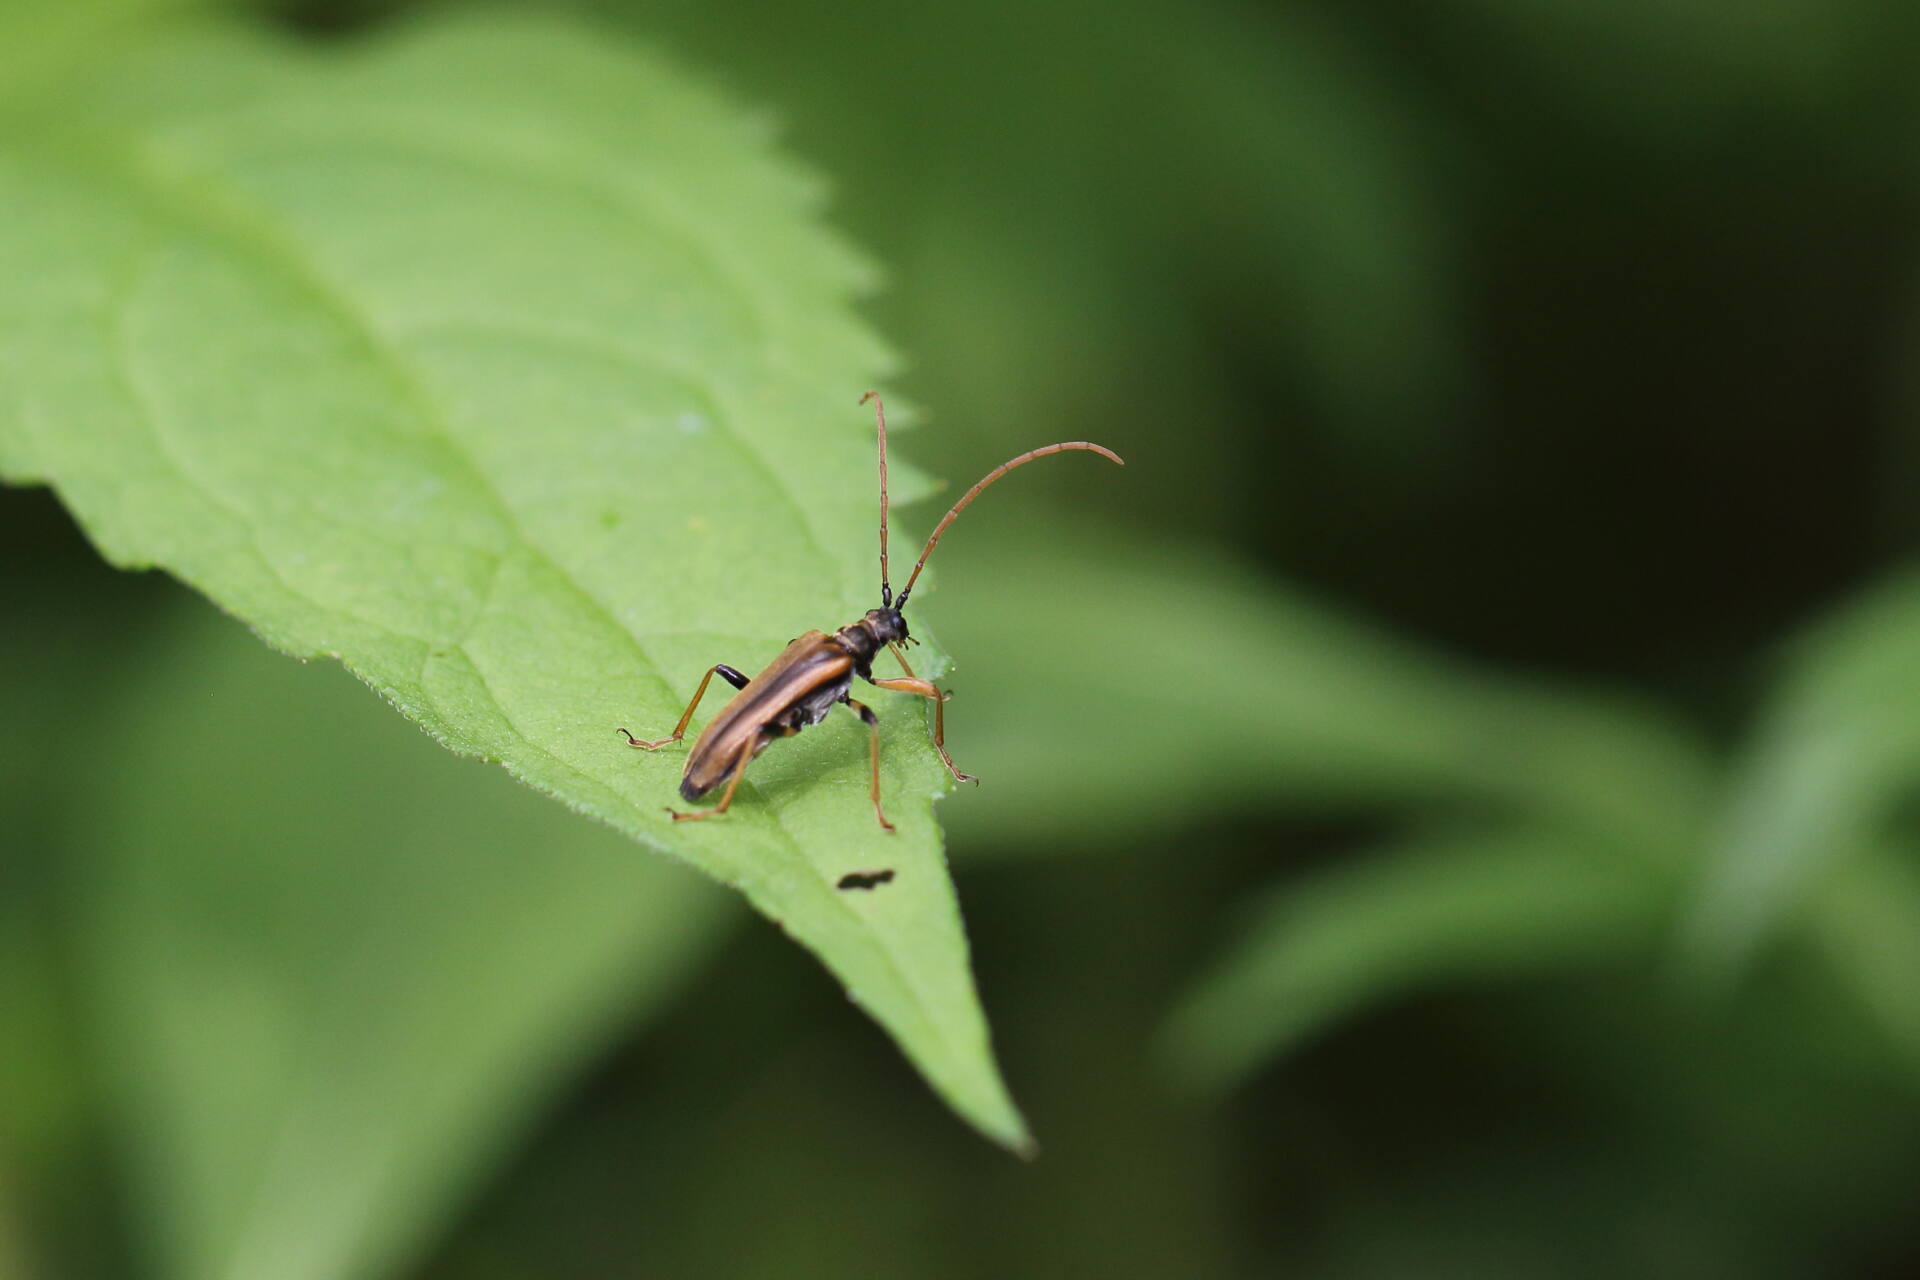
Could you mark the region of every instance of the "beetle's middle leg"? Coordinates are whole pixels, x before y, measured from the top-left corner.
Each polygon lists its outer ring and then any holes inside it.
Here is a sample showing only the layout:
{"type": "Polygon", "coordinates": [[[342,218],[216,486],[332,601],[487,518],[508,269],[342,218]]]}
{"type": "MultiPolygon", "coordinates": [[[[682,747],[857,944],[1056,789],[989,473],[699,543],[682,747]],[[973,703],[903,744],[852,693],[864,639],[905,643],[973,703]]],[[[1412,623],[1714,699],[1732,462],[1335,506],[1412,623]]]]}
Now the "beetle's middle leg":
{"type": "Polygon", "coordinates": [[[681,740],[692,715],[699,704],[713,675],[717,672],[736,689],[744,689],[750,681],[748,677],[726,664],[715,664],[703,677],[693,697],[669,738],[653,741],[639,740],[624,728],[617,730],[628,738],[629,745],[638,749],[655,750],[681,740]]]}
{"type": "Polygon", "coordinates": [[[843,701],[871,728],[871,797],[877,820],[886,831],[891,832],[896,829],[886,818],[881,806],[880,791],[880,729],[877,717],[871,708],[847,696],[843,701]]]}
{"type": "Polygon", "coordinates": [[[903,678],[868,679],[876,687],[911,693],[932,700],[935,708],[935,729],[934,738],[936,749],[950,773],[957,782],[972,782],[978,785],[979,779],[958,770],[944,746],[944,702],[950,695],[939,690],[932,682],[914,675],[896,646],[889,644],[895,656],[908,674],[903,678]]]}

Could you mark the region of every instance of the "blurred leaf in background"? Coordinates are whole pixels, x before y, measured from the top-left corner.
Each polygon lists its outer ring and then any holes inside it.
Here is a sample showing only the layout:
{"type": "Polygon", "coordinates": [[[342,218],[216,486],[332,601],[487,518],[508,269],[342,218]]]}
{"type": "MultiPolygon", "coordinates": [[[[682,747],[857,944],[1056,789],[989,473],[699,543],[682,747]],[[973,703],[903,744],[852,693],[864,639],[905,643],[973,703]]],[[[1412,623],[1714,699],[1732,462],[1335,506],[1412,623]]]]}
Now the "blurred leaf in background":
{"type": "Polygon", "coordinates": [[[1548,816],[1621,842],[1635,856],[1668,863],[1699,837],[1713,767],[1698,737],[1644,701],[1573,692],[1487,672],[1393,636],[1214,550],[1176,536],[1061,525],[1042,518],[972,528],[943,553],[949,591],[931,596],[957,665],[948,723],[995,786],[994,804],[954,805],[943,814],[966,843],[1036,841],[1083,846],[1150,829],[1171,834],[1209,812],[1347,813],[1445,803],[1548,816]]]}
{"type": "Polygon", "coordinates": [[[1732,783],[1725,822],[1689,921],[1690,958],[1711,978],[1727,982],[1791,916],[1793,903],[1809,896],[1837,859],[1870,850],[1885,840],[1904,811],[1920,798],[1920,580],[1909,571],[1842,608],[1794,646],[1791,664],[1750,741],[1732,783]]]}
{"type": "Polygon", "coordinates": [[[121,1124],[132,1195],[162,1275],[320,1277],[387,1273],[420,1249],[482,1168],[535,1117],[616,1028],[631,1027],[670,996],[733,920],[722,894],[663,860],[639,857],[617,833],[572,817],[475,763],[451,759],[328,666],[300,667],[269,651],[236,625],[199,606],[149,633],[141,676],[126,683],[88,765],[120,783],[71,821],[80,865],[70,870],[92,1052],[121,1124]]]}
{"type": "Polygon", "coordinates": [[[1453,189],[1440,180],[1453,151],[1402,91],[1355,48],[1344,23],[1304,9],[1136,0],[1125,5],[996,3],[909,11],[866,1],[809,9],[759,2],[723,6],[605,0],[593,6],[688,51],[781,110],[796,144],[835,171],[841,215],[910,285],[880,298],[875,311],[906,344],[921,399],[937,412],[915,449],[944,473],[973,471],[1041,430],[1105,440],[1117,423],[1138,423],[1128,461],[1162,480],[1149,494],[1090,495],[1089,503],[1213,534],[1284,516],[1220,475],[1246,461],[1231,378],[1251,364],[1276,387],[1262,424],[1334,451],[1356,451],[1384,475],[1410,480],[1457,444],[1446,429],[1467,390],[1460,363],[1453,189]]]}
{"type": "MultiPolygon", "coordinates": [[[[136,655],[122,628],[142,618],[153,593],[130,587],[102,608],[99,583],[113,576],[79,554],[49,555],[43,542],[32,557],[10,555],[0,561],[0,587],[9,603],[0,632],[0,898],[0,1253],[7,1275],[105,1275],[117,1229],[99,1157],[99,1102],[83,1070],[78,993],[70,957],[68,871],[78,851],[71,840],[71,817],[87,799],[96,776],[85,769],[85,747],[105,731],[104,690],[136,655]]],[[[0,544],[21,547],[35,532],[20,494],[0,490],[0,544]]]]}
{"type": "Polygon", "coordinates": [[[1563,833],[1480,831],[1407,840],[1397,847],[1359,852],[1352,863],[1279,891],[1270,903],[1256,905],[1243,938],[1172,1015],[1166,1044],[1171,1068],[1195,1087],[1216,1091],[1231,1086],[1271,1059],[1296,1049],[1343,1016],[1421,987],[1490,978],[1552,980],[1566,970],[1606,966],[1648,950],[1661,931],[1674,887],[1637,860],[1590,847],[1563,833]]]}

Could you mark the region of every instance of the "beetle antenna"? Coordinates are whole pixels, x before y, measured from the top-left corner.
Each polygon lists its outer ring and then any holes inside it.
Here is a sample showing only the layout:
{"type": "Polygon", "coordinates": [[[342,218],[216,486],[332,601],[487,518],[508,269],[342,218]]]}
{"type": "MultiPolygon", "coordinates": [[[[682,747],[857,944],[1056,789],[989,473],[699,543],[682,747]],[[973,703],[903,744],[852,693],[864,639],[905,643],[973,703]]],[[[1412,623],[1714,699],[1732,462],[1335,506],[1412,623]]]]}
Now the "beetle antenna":
{"type": "Polygon", "coordinates": [[[1065,451],[1088,451],[1096,453],[1119,465],[1125,465],[1123,459],[1103,446],[1087,440],[1050,444],[1019,455],[998,466],[979,481],[948,511],[935,528],[898,599],[896,608],[903,609],[920,572],[943,533],[954,520],[981,492],[1008,472],[1038,458],[1065,451]]]}
{"type": "Polygon", "coordinates": [[[880,567],[882,582],[882,608],[892,607],[892,595],[888,571],[888,493],[887,440],[884,403],[877,391],[869,390],[859,400],[863,405],[870,400],[875,404],[878,433],[878,462],[880,493],[880,523],[879,527],[880,567]]]}

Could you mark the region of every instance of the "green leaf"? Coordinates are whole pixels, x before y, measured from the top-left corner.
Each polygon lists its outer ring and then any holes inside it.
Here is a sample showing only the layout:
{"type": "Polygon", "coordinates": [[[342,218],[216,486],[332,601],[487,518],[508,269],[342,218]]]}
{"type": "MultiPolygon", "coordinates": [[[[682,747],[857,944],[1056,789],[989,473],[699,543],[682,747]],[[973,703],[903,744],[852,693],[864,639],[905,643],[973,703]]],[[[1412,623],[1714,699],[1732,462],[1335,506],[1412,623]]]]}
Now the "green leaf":
{"type": "Polygon", "coordinates": [[[1910,571],[1875,588],[1800,639],[1790,667],[1734,774],[1721,830],[1682,938],[1696,974],[1709,981],[1727,981],[1744,966],[1832,869],[1881,835],[1903,799],[1920,791],[1920,577],[1910,571]]]}
{"type": "Polygon", "coordinates": [[[949,743],[961,768],[983,775],[994,803],[953,807],[948,814],[955,839],[970,848],[1008,847],[1015,841],[1067,846],[1150,832],[1178,833],[1199,812],[1245,810],[1319,811],[1472,802],[1493,814],[1525,816],[1593,834],[1662,864],[1695,847],[1711,795],[1707,754],[1693,736],[1637,702],[1511,681],[1405,641],[1315,601],[1215,548],[1112,529],[1002,521],[985,515],[942,545],[941,637],[955,655],[955,699],[946,709],[949,743]]]}
{"type": "Polygon", "coordinates": [[[35,535],[36,516],[47,504],[0,489],[0,542],[10,553],[0,560],[0,756],[0,1277],[104,1276],[115,1269],[117,1209],[95,1155],[101,1130],[74,992],[71,932],[72,877],[79,860],[68,817],[84,808],[98,786],[96,748],[108,734],[117,676],[131,669],[133,619],[141,618],[150,593],[99,568],[95,576],[126,587],[103,609],[66,557],[35,535]]]}
{"type": "Polygon", "coordinates": [[[1653,873],[1641,858],[1539,829],[1416,838],[1280,890],[1254,912],[1250,926],[1175,1009],[1163,1034],[1163,1053],[1175,1074],[1199,1090],[1222,1090],[1356,1010],[1411,991],[1475,979],[1531,977],[1609,961],[1651,948],[1672,898],[1674,879],[1653,873]]]}
{"type": "Polygon", "coordinates": [[[676,826],[667,818],[685,751],[631,752],[615,728],[664,735],[712,662],[757,670],[803,629],[839,625],[874,603],[872,424],[854,402],[889,359],[846,303],[871,272],[810,218],[819,187],[777,157],[741,113],[661,61],[569,25],[495,17],[413,29],[378,45],[318,54],[240,34],[205,34],[108,67],[36,116],[7,123],[0,170],[7,275],[0,296],[0,472],[51,482],[110,560],[168,568],[292,654],[334,656],[453,750],[498,760],[523,781],[723,880],[823,959],[957,1110],[996,1139],[1018,1147],[1027,1137],[994,1067],[930,801],[949,785],[926,737],[924,704],[890,693],[873,697],[886,729],[883,784],[899,834],[882,833],[867,802],[867,734],[850,715],[769,751],[725,820],[676,826]],[[886,891],[849,896],[834,887],[846,871],[895,869],[886,891]]]}
{"type": "Polygon", "coordinates": [[[638,858],[619,834],[577,820],[476,764],[449,757],[363,696],[337,670],[289,664],[205,609],[152,637],[145,675],[125,691],[109,737],[94,743],[95,789],[73,821],[91,1047],[118,1113],[138,1206],[172,1276],[308,1278],[387,1274],[427,1242],[510,1139],[596,1047],[658,1006],[721,934],[727,897],[669,862],[638,858]]]}
{"type": "Polygon", "coordinates": [[[1835,973],[1913,1066],[1920,1067],[1920,988],[1913,979],[1920,973],[1920,871],[1910,849],[1867,848],[1845,861],[1810,897],[1809,922],[1813,936],[1835,973]]]}
{"type": "Polygon", "coordinates": [[[197,0],[19,0],[0,0],[0,76],[0,105],[38,94],[56,92],[59,79],[89,58],[97,58],[117,43],[139,40],[145,27],[197,4],[197,0]]]}

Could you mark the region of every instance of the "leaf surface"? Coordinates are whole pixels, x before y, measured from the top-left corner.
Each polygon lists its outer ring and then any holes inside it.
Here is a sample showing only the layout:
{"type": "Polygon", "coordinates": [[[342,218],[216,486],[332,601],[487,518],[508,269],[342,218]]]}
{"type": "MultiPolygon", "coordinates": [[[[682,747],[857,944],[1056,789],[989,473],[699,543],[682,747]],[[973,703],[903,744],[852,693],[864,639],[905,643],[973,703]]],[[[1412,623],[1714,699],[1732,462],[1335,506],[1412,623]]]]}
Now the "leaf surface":
{"type": "Polygon", "coordinates": [[[843,715],[763,756],[727,819],[677,827],[667,818],[685,751],[631,752],[615,728],[663,736],[712,662],[758,670],[801,630],[839,625],[873,604],[872,424],[854,402],[889,360],[846,303],[871,273],[811,219],[819,187],[776,156],[742,113],[661,61],[560,22],[493,17],[420,27],[373,45],[319,53],[223,30],[154,47],[72,87],[41,113],[11,117],[0,140],[0,475],[51,483],[115,564],[166,567],[289,653],[334,656],[451,749],[496,760],[531,785],[729,883],[825,962],[959,1112],[999,1141],[1021,1146],[1026,1132],[995,1071],[930,801],[947,786],[915,699],[875,693],[885,732],[883,784],[899,834],[882,834],[868,805],[865,728],[843,715]],[[886,891],[849,896],[834,887],[847,871],[894,869],[886,891]]]}

